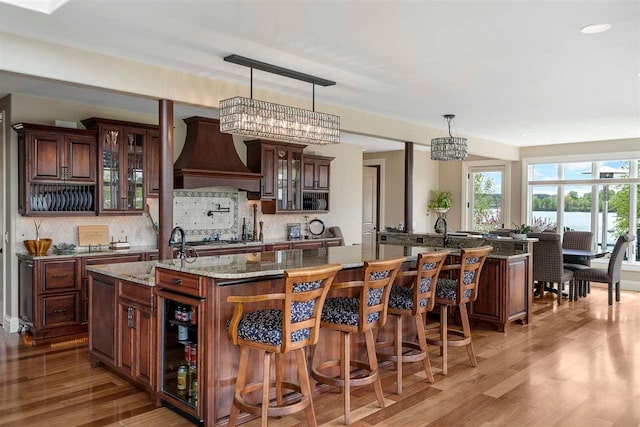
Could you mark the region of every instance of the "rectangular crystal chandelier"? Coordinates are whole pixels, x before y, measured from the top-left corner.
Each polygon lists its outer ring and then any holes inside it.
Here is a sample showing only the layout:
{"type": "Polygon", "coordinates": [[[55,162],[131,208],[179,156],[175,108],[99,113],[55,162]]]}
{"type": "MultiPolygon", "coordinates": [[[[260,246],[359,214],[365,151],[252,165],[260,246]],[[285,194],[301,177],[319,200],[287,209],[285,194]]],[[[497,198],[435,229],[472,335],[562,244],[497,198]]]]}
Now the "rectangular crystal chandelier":
{"type": "Polygon", "coordinates": [[[243,97],[235,97],[220,101],[220,131],[224,133],[264,138],[278,141],[317,144],[332,144],[340,142],[340,116],[324,113],[243,97]]]}
{"type": "Polygon", "coordinates": [[[315,144],[334,144],[340,142],[340,117],[335,115],[315,111],[315,85],[328,86],[335,85],[335,82],[237,55],[230,55],[224,58],[225,61],[245,66],[251,68],[251,97],[234,97],[220,101],[220,131],[224,133],[271,139],[276,141],[315,144]],[[309,110],[253,99],[253,68],[313,84],[313,109],[309,110]]]}

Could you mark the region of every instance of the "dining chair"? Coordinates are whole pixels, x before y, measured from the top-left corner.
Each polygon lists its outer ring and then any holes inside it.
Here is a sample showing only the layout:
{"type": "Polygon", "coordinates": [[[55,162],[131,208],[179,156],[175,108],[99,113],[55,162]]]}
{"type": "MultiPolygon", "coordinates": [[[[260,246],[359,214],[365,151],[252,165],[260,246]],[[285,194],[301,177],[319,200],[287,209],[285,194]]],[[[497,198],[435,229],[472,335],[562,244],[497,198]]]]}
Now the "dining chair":
{"type": "MultiPolygon", "coordinates": [[[[562,248],[566,249],[589,250],[593,250],[593,232],[589,231],[567,231],[563,233],[562,244],[562,248]]],[[[575,272],[579,270],[590,268],[590,259],[587,258],[573,257],[569,263],[564,262],[564,268],[575,272]]],[[[582,297],[586,297],[587,293],[590,293],[590,282],[578,280],[576,279],[577,288],[578,295],[582,297]]]]}
{"type": "MultiPolygon", "coordinates": [[[[385,405],[378,367],[373,330],[382,327],[386,323],[390,291],[396,275],[405,259],[405,257],[395,259],[365,262],[362,280],[337,283],[332,284],[331,296],[326,299],[322,314],[321,327],[327,329],[339,332],[341,353],[339,359],[329,360],[318,364],[313,361],[311,373],[312,377],[320,383],[343,388],[344,420],[346,425],[350,425],[350,403],[351,387],[373,384],[379,406],[383,409],[385,405]],[[351,360],[351,336],[355,333],[364,333],[368,363],[358,360],[351,360]],[[351,365],[364,372],[358,373],[357,377],[351,378],[351,365]],[[336,367],[340,367],[340,373],[338,377],[330,374],[336,367]],[[347,291],[347,296],[333,296],[347,291]]],[[[315,351],[314,358],[319,354],[315,351]]]]}
{"type": "Polygon", "coordinates": [[[379,360],[394,362],[396,369],[396,391],[399,396],[402,392],[403,376],[403,363],[422,361],[427,381],[433,383],[434,379],[431,367],[425,333],[425,319],[426,313],[432,311],[435,305],[435,296],[436,284],[442,267],[450,251],[441,251],[433,253],[420,253],[418,257],[415,270],[399,272],[396,277],[396,283],[392,286],[388,306],[388,313],[395,321],[393,341],[380,341],[376,342],[377,356],[379,360]],[[415,324],[418,343],[403,341],[403,317],[412,318],[415,324]],[[408,287],[401,283],[404,278],[411,278],[408,287]],[[390,354],[382,349],[394,347],[394,353],[390,354]],[[407,353],[402,351],[408,349],[407,353]]]}
{"type": "Polygon", "coordinates": [[[612,306],[613,300],[613,290],[615,286],[615,293],[616,301],[620,302],[620,293],[621,265],[626,251],[630,244],[636,237],[628,233],[618,237],[610,258],[607,269],[591,268],[579,270],[575,272],[576,280],[591,281],[604,283],[608,283],[608,304],[612,306]]]}
{"type": "Polygon", "coordinates": [[[288,270],[284,271],[285,292],[251,296],[228,296],[227,301],[235,304],[233,316],[229,324],[229,337],[233,344],[241,347],[239,363],[232,407],[227,426],[235,426],[241,411],[261,416],[261,425],[266,427],[268,417],[277,417],[304,410],[308,425],[317,426],[306,360],[305,347],[316,344],[319,336],[320,320],[323,307],[329,289],[338,271],[343,267],[339,263],[323,266],[288,270]],[[251,350],[263,351],[263,377],[261,382],[246,384],[251,350]],[[299,383],[283,381],[284,363],[283,355],[291,351],[295,351],[298,379],[299,383]],[[293,403],[284,404],[283,388],[299,392],[302,396],[300,400],[293,403]],[[276,303],[279,308],[270,308],[244,312],[244,304],[276,303]],[[262,390],[261,404],[250,403],[244,396],[262,390]],[[269,390],[274,386],[276,390],[276,406],[270,406],[269,390]],[[271,361],[275,354],[275,385],[270,381],[271,361]]]}
{"type": "MultiPolygon", "coordinates": [[[[465,346],[472,366],[478,366],[473,346],[466,304],[475,301],[477,297],[479,280],[483,266],[488,255],[494,249],[491,245],[481,247],[460,249],[460,263],[442,266],[441,274],[448,271],[456,278],[439,278],[437,282],[435,297],[440,310],[439,339],[427,338],[427,342],[441,347],[442,365],[442,374],[447,375],[448,371],[447,362],[449,346],[465,346]],[[459,308],[462,330],[449,328],[448,323],[449,306],[459,308]],[[448,334],[455,335],[462,338],[449,339],[448,334]]],[[[424,332],[431,332],[430,329],[424,332]]]]}
{"type": "Polygon", "coordinates": [[[570,282],[570,287],[569,294],[570,300],[574,299],[574,272],[564,268],[560,235],[556,233],[543,232],[541,233],[529,233],[528,237],[538,239],[538,241],[533,243],[533,280],[539,283],[540,296],[544,296],[545,287],[545,283],[553,284],[557,283],[557,298],[558,304],[562,304],[562,288],[566,282],[570,282]]]}

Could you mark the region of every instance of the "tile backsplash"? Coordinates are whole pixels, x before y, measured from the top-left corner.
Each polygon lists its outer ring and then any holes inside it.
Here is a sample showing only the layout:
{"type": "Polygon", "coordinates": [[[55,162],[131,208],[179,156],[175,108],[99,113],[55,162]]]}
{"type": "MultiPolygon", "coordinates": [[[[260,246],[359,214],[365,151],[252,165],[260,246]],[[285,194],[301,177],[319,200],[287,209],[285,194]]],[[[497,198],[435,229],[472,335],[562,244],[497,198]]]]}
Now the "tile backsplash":
{"type": "MultiPolygon", "coordinates": [[[[185,229],[188,241],[197,241],[216,233],[220,234],[221,239],[230,239],[234,237],[241,238],[243,218],[247,225],[247,233],[251,235],[253,228],[253,205],[257,205],[256,229],[259,234],[259,220],[264,222],[263,234],[265,239],[287,239],[287,223],[300,223],[304,233],[304,214],[262,215],[259,201],[247,200],[247,192],[225,187],[213,187],[190,190],[175,190],[173,205],[174,226],[179,225],[185,229]],[[210,210],[212,215],[206,215],[210,210]]],[[[158,220],[158,199],[148,199],[150,214],[126,216],[56,217],[18,217],[16,224],[17,237],[16,251],[25,252],[22,240],[35,238],[34,218],[41,225],[40,237],[52,238],[55,245],[64,242],[78,244],[77,225],[108,225],[111,236],[116,240],[128,240],[132,246],[157,246],[157,237],[151,223],[158,220]]]]}
{"type": "MultiPolygon", "coordinates": [[[[222,238],[230,238],[238,235],[239,231],[239,200],[242,194],[237,191],[210,191],[210,189],[199,189],[195,190],[174,190],[174,205],[173,214],[174,226],[181,226],[185,231],[188,241],[199,240],[210,236],[214,233],[220,234],[222,238]]],[[[245,195],[243,202],[246,201],[246,193],[241,193],[245,195]]]]}

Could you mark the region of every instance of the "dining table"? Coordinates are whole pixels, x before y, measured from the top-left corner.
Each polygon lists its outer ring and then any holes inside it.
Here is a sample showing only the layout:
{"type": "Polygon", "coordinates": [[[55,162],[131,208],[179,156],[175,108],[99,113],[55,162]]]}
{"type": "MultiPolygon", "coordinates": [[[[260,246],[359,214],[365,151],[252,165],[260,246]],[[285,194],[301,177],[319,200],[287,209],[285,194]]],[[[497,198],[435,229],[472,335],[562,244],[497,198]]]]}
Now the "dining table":
{"type": "Polygon", "coordinates": [[[579,249],[567,249],[563,248],[562,250],[564,263],[578,263],[581,261],[589,260],[606,256],[610,251],[604,251],[600,249],[583,250],[579,249]]]}

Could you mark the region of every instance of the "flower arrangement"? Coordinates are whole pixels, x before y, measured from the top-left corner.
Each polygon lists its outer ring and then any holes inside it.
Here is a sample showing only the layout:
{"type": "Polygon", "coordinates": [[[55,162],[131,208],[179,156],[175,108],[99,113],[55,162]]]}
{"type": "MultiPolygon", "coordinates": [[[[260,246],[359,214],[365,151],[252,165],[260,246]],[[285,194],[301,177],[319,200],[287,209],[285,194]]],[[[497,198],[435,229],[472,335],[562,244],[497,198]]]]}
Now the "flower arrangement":
{"type": "Polygon", "coordinates": [[[512,224],[514,225],[513,232],[515,234],[521,234],[525,235],[529,233],[533,230],[531,226],[524,224],[518,225],[515,223],[512,224]]]}

